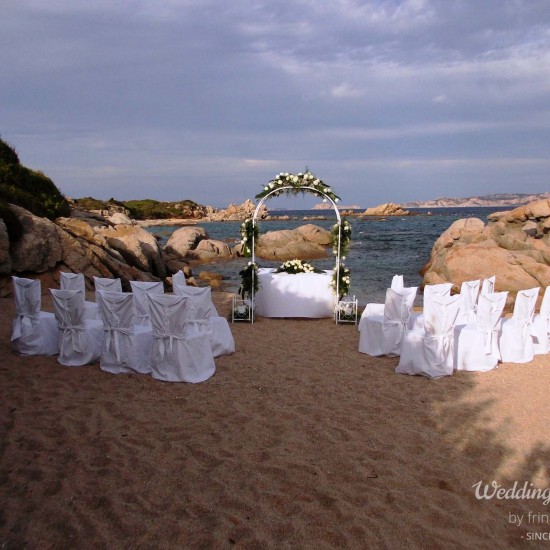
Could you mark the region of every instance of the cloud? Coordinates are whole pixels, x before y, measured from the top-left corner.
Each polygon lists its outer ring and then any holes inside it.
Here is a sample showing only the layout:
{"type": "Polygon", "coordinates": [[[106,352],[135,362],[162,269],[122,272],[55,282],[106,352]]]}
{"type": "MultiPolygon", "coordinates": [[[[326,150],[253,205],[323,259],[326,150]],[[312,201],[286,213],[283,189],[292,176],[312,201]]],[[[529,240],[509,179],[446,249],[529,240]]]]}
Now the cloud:
{"type": "Polygon", "coordinates": [[[299,171],[309,164],[324,180],[341,182],[345,202],[370,203],[377,196],[384,202],[405,191],[451,195],[455,189],[515,191],[519,181],[528,182],[531,192],[548,189],[548,165],[537,161],[550,137],[548,98],[550,89],[550,9],[547,2],[412,0],[336,0],[332,2],[245,0],[236,3],[219,0],[136,0],[75,2],[68,0],[0,2],[2,7],[0,63],[6,68],[0,93],[0,132],[15,145],[26,164],[48,173],[70,195],[100,193],[122,196],[156,194],[164,200],[188,198],[221,206],[256,194],[256,187],[280,171],[299,171]],[[516,159],[511,175],[495,159],[516,159]],[[358,185],[365,165],[373,185],[358,185]]]}

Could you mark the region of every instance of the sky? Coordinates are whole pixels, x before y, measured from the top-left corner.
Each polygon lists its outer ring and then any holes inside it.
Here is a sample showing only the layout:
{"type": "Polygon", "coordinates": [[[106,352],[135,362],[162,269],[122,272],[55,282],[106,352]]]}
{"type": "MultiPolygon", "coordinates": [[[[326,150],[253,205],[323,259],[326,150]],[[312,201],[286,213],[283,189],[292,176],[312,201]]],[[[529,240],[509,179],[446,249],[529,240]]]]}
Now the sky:
{"type": "MultiPolygon", "coordinates": [[[[0,136],[15,147],[23,164],[48,175],[66,196],[125,200],[149,198],[164,201],[192,200],[220,208],[252,198],[279,172],[299,173],[308,169],[340,195],[342,204],[368,207],[384,203],[504,193],[538,193],[550,191],[550,2],[546,0],[88,0],[0,0],[0,136]]],[[[276,199],[278,207],[306,207],[319,199],[276,199]]]]}

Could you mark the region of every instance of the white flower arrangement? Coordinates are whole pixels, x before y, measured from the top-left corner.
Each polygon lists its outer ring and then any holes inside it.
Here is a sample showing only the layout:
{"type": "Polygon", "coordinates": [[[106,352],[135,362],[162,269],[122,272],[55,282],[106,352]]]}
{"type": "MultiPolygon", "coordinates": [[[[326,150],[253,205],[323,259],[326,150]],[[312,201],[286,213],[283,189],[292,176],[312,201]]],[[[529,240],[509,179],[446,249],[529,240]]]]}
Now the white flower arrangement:
{"type": "Polygon", "coordinates": [[[339,201],[339,197],[335,195],[330,186],[328,186],[321,180],[308,171],[304,173],[290,174],[287,172],[276,175],[268,184],[263,186],[263,191],[256,196],[256,199],[261,199],[270,194],[274,196],[284,193],[298,193],[306,191],[310,191],[322,197],[326,200],[327,197],[335,203],[339,201]]]}
{"type": "Polygon", "coordinates": [[[276,273],[281,273],[283,272],[291,274],[306,273],[318,273],[321,271],[310,264],[302,261],[298,259],[292,259],[294,260],[289,260],[283,263],[280,267],[276,269],[276,273]]]}

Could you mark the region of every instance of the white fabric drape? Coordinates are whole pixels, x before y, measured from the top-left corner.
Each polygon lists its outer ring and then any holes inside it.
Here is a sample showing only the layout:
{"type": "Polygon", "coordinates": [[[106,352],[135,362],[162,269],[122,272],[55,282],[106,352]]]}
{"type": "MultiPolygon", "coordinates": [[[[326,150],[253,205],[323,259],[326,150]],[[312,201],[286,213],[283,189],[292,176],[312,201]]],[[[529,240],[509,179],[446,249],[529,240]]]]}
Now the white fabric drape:
{"type": "Polygon", "coordinates": [[[496,368],[500,359],[499,344],[499,338],[502,321],[502,313],[506,303],[508,292],[483,294],[479,296],[475,323],[455,327],[455,339],[456,343],[455,354],[455,370],[476,371],[486,371],[496,368]]]}
{"type": "Polygon", "coordinates": [[[94,276],[94,286],[96,293],[99,291],[107,291],[122,292],[122,284],[120,278],[107,278],[94,276]]]}
{"type": "Polygon", "coordinates": [[[534,358],[533,325],[533,321],[536,304],[540,288],[536,287],[531,289],[519,291],[516,296],[512,317],[504,322],[502,326],[502,332],[500,340],[500,350],[502,361],[507,362],[524,363],[529,362],[534,358]]]}
{"type": "Polygon", "coordinates": [[[416,296],[417,286],[398,290],[387,289],[383,315],[366,316],[362,319],[363,323],[360,330],[359,351],[373,356],[386,355],[400,355],[402,339],[404,334],[407,329],[412,307],[416,296]]]}
{"type": "Polygon", "coordinates": [[[151,372],[153,339],[151,326],[141,326],[135,324],[135,312],[132,294],[113,291],[98,291],[96,297],[103,320],[104,334],[100,360],[100,369],[115,374],[133,372],[146,374],[151,372]]]}
{"type": "Polygon", "coordinates": [[[209,337],[214,357],[233,353],[235,350],[235,342],[227,319],[220,317],[211,299],[211,287],[197,287],[174,285],[173,287],[175,295],[182,295],[188,297],[189,301],[189,307],[193,310],[193,315],[196,319],[207,320],[208,326],[209,337]]]}
{"type": "Polygon", "coordinates": [[[54,355],[58,353],[59,341],[59,331],[54,314],[41,311],[41,284],[39,280],[34,280],[12,276],[15,304],[15,317],[12,324],[12,330],[11,341],[13,350],[20,355],[54,355]]]}
{"type": "Polygon", "coordinates": [[[84,302],[81,292],[73,290],[65,290],[49,289],[52,297],[57,323],[61,333],[59,347],[58,363],[68,366],[79,366],[99,361],[103,336],[103,323],[99,320],[85,319],[84,302]]]}
{"type": "Polygon", "coordinates": [[[137,325],[146,326],[151,326],[151,320],[147,295],[159,295],[164,294],[164,287],[162,281],[153,282],[135,281],[130,281],[133,297],[134,295],[134,304],[136,319],[135,321],[137,325]]]}
{"type": "Polygon", "coordinates": [[[152,378],[166,381],[198,383],[207,380],[215,373],[215,365],[208,334],[207,321],[194,319],[192,310],[186,296],[170,295],[148,295],[153,333],[152,378]]]}
{"type": "Polygon", "coordinates": [[[479,280],[465,281],[461,284],[461,289],[460,293],[463,297],[461,309],[457,321],[457,325],[461,325],[474,324],[476,320],[476,312],[478,297],[481,281],[479,280]]]}
{"type": "Polygon", "coordinates": [[[74,290],[79,292],[82,294],[84,302],[84,312],[85,318],[98,320],[101,319],[98,308],[97,303],[86,300],[86,296],[85,279],[83,273],[60,272],[60,290],[74,290]]]}
{"type": "Polygon", "coordinates": [[[452,375],[453,371],[454,347],[454,329],[462,298],[459,294],[452,296],[435,296],[424,305],[424,330],[410,330],[405,333],[402,344],[400,361],[396,369],[397,373],[416,375],[423,375],[430,378],[452,375]]]}

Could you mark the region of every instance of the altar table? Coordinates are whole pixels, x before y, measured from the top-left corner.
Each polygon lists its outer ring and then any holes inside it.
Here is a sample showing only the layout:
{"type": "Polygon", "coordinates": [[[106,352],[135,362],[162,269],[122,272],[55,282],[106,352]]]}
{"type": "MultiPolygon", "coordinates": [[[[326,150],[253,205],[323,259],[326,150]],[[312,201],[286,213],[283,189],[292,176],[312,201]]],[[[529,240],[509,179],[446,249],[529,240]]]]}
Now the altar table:
{"type": "Polygon", "coordinates": [[[322,273],[300,273],[296,274],[276,273],[274,269],[260,268],[258,271],[259,289],[255,296],[255,307],[257,315],[267,317],[295,317],[314,318],[333,317],[336,300],[331,288],[332,270],[327,270],[322,273]]]}

